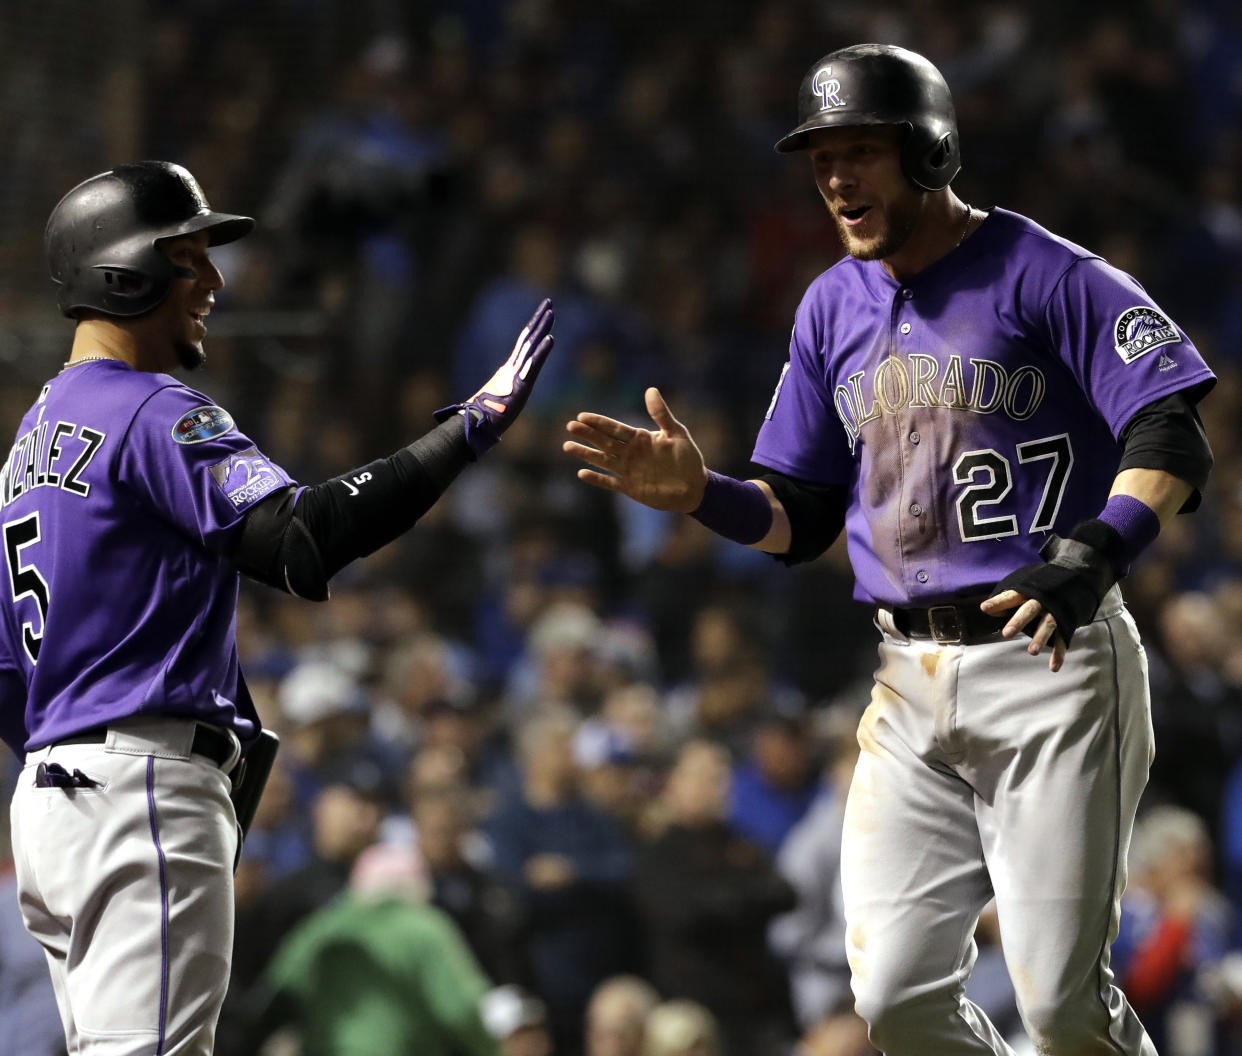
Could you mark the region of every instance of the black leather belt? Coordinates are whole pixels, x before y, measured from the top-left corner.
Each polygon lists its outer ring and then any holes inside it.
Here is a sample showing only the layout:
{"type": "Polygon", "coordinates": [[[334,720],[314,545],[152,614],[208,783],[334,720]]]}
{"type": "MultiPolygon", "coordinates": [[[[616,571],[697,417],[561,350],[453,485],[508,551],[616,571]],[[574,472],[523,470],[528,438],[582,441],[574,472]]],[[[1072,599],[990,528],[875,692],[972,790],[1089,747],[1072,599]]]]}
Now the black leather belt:
{"type": "Polygon", "coordinates": [[[881,608],[891,614],[894,624],[899,632],[911,638],[930,639],[942,644],[975,644],[998,639],[1012,612],[994,616],[982,612],[977,606],[985,598],[981,597],[975,601],[958,604],[949,604],[923,608],[881,608]]]}
{"type": "MultiPolygon", "coordinates": [[[[191,746],[191,753],[203,756],[219,766],[223,766],[234,755],[234,742],[228,734],[219,728],[197,723],[191,746]]],[[[107,726],[99,726],[81,732],[54,742],[53,746],[106,743],[108,731],[107,726]]]]}

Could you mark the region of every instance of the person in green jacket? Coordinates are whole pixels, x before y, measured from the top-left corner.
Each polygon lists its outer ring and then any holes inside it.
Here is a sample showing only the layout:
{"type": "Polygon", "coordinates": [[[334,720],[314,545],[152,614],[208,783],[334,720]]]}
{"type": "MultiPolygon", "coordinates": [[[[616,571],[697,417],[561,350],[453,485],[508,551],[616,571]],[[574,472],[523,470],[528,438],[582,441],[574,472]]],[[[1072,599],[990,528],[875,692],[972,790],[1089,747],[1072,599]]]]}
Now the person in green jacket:
{"type": "Polygon", "coordinates": [[[268,988],[296,1008],[304,1056],[498,1056],[502,1052],[480,1018],[480,1000],[492,987],[451,918],[426,901],[427,879],[416,851],[382,844],[365,850],[354,865],[349,890],[299,924],[279,947],[267,971],[268,988]]]}

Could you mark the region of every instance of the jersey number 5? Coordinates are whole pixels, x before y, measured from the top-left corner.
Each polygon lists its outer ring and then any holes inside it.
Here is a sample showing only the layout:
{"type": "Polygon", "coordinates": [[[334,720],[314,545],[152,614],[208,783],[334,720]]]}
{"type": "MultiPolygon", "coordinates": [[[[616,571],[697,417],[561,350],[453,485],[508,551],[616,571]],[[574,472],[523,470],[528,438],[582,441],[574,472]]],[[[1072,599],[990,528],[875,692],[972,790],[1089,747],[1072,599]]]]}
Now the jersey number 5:
{"type": "MultiPolygon", "coordinates": [[[[1009,460],[994,448],[964,452],[953,465],[954,482],[967,486],[957,498],[957,516],[962,540],[968,542],[1018,535],[1019,527],[1017,517],[1013,515],[984,516],[980,509],[1001,503],[1014,487],[1009,460]]],[[[1037,511],[1028,529],[1028,533],[1048,531],[1055,522],[1074,460],[1069,435],[1064,433],[1016,445],[1018,463],[1048,461],[1048,474],[1037,511]]]]}
{"type": "Polygon", "coordinates": [[[50,599],[47,583],[34,565],[23,565],[21,552],[24,548],[40,539],[39,516],[37,512],[15,521],[3,524],[4,545],[13,600],[15,604],[28,595],[33,598],[39,610],[39,628],[37,632],[32,622],[22,622],[24,648],[32,663],[37,663],[50,599]]]}

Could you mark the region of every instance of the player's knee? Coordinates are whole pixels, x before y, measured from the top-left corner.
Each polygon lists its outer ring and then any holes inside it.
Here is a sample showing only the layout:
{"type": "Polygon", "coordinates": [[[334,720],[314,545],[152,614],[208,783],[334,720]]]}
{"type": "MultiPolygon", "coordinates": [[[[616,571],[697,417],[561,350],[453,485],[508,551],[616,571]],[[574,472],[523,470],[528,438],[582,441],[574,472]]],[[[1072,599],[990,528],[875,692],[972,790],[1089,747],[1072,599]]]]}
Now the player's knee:
{"type": "Polygon", "coordinates": [[[1091,1056],[1115,1051],[1108,1039],[1108,1023],[1105,1008],[1095,1000],[1093,1006],[1086,1009],[1069,1002],[1028,1005],[1022,1009],[1024,1023],[1039,1052],[1055,1052],[1060,1056],[1091,1056]]]}
{"type": "Polygon", "coordinates": [[[926,1014],[925,1001],[915,1001],[912,988],[897,983],[895,978],[884,980],[872,976],[864,983],[854,980],[857,1013],[867,1023],[872,1044],[884,1051],[906,1051],[900,1047],[903,1043],[916,1041],[920,1035],[923,1018],[926,1014]]]}

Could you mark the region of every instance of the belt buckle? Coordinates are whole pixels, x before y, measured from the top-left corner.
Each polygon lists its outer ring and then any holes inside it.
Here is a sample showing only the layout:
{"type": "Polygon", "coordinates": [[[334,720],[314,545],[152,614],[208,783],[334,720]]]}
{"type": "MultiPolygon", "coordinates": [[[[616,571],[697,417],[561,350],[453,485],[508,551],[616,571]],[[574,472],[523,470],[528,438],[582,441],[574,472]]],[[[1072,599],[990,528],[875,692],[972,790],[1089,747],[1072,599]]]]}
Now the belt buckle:
{"type": "Polygon", "coordinates": [[[963,630],[959,612],[956,606],[951,605],[933,606],[928,609],[928,619],[931,636],[938,644],[961,644],[963,640],[963,630]]]}

